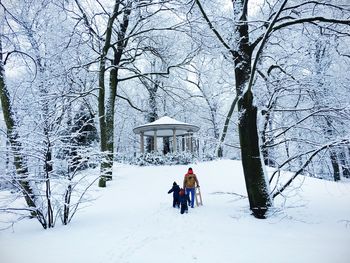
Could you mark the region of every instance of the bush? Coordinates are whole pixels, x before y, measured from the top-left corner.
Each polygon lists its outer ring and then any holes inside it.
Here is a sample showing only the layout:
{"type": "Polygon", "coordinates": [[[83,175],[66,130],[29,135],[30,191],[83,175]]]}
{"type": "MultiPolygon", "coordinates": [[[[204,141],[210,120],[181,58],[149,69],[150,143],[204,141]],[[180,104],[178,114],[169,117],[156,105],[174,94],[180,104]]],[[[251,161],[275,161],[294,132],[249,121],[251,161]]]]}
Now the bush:
{"type": "Polygon", "coordinates": [[[191,153],[187,152],[183,152],[169,153],[165,155],[163,155],[159,153],[151,152],[153,153],[145,153],[131,160],[131,164],[140,165],[138,166],[159,165],[177,165],[179,164],[184,165],[192,163],[197,161],[197,158],[191,153]]]}

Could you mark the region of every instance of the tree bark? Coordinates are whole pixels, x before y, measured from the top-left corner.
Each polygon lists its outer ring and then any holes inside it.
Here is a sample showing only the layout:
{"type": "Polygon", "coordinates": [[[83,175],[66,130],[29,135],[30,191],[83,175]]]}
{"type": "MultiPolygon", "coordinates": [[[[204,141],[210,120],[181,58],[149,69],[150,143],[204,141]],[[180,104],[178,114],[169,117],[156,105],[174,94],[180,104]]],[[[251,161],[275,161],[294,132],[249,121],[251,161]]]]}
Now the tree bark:
{"type": "MultiPolygon", "coordinates": [[[[264,172],[264,164],[260,154],[259,137],[257,127],[257,109],[253,103],[253,94],[251,90],[254,74],[252,74],[256,69],[256,62],[260,54],[274,23],[286,2],[282,5],[280,10],[276,15],[274,21],[272,21],[261,42],[262,42],[255,58],[255,64],[252,65],[252,48],[249,42],[249,30],[247,18],[248,14],[248,0],[232,0],[235,23],[234,29],[235,39],[235,48],[233,49],[226,43],[224,39],[216,29],[206,14],[199,0],[195,0],[204,18],[216,37],[226,50],[231,54],[235,64],[235,68],[236,94],[238,98],[238,110],[240,115],[239,124],[239,132],[243,170],[249,199],[250,207],[255,217],[260,218],[265,218],[265,214],[270,206],[272,206],[272,200],[270,195],[269,184],[266,176],[264,172]]],[[[234,100],[225,124],[225,130],[227,128],[230,117],[234,107],[235,102],[234,100]]],[[[223,142],[224,137],[220,138],[223,142]]],[[[225,136],[226,132],[222,134],[225,136]]]]}
{"type": "MultiPolygon", "coordinates": [[[[147,89],[149,97],[148,98],[148,110],[146,118],[147,122],[153,122],[157,120],[159,116],[158,115],[158,110],[156,98],[157,98],[157,94],[159,87],[159,81],[160,80],[156,79],[149,84],[147,81],[143,81],[143,82],[147,89]]],[[[146,140],[146,150],[149,154],[150,153],[154,150],[154,138],[152,137],[147,137],[146,140]]],[[[154,63],[152,63],[153,68],[154,67],[154,63]]]]}
{"type": "Polygon", "coordinates": [[[264,218],[268,209],[272,204],[269,193],[269,189],[266,176],[265,176],[263,164],[261,159],[257,126],[257,109],[253,104],[253,98],[252,94],[249,90],[239,102],[239,106],[241,114],[239,125],[239,134],[241,150],[242,162],[246,185],[250,205],[250,209],[252,210],[255,217],[260,218],[264,218]]]}
{"type": "Polygon", "coordinates": [[[340,171],[340,166],[338,161],[338,157],[336,151],[330,149],[330,158],[333,169],[333,177],[334,181],[339,181],[341,180],[340,171]]]}
{"type": "MultiPolygon", "coordinates": [[[[115,1],[113,12],[108,21],[106,31],[104,44],[100,60],[99,73],[99,87],[98,106],[99,112],[100,134],[100,148],[103,155],[101,163],[101,174],[99,182],[99,187],[106,187],[106,181],[111,180],[112,178],[113,155],[114,149],[114,114],[117,84],[118,71],[116,66],[120,61],[122,50],[118,49],[114,50],[114,56],[113,67],[110,72],[109,95],[106,102],[106,87],[105,80],[107,56],[109,50],[113,47],[111,43],[114,24],[119,12],[119,1],[115,1]],[[119,52],[120,53],[119,62],[118,59],[119,52]]],[[[118,41],[118,46],[124,44],[118,41]]]]}
{"type": "Polygon", "coordinates": [[[45,219],[41,211],[37,208],[36,201],[37,197],[34,192],[30,184],[28,176],[28,168],[24,157],[22,153],[22,147],[19,141],[19,136],[16,130],[16,124],[14,114],[12,107],[8,89],[5,82],[5,70],[3,62],[2,42],[0,37],[0,98],[5,122],[7,130],[8,138],[11,146],[11,150],[13,154],[14,160],[14,164],[16,168],[16,173],[17,177],[16,180],[19,184],[22,190],[26,203],[31,211],[31,215],[37,218],[41,224],[46,230],[47,224],[45,219]]]}
{"type": "MultiPolygon", "coordinates": [[[[333,171],[333,177],[334,181],[338,181],[341,180],[341,174],[340,176],[341,170],[341,165],[339,161],[338,155],[336,149],[331,148],[329,149],[330,153],[329,155],[333,171]]],[[[328,138],[333,138],[334,136],[334,128],[332,122],[333,122],[331,118],[329,116],[325,116],[326,122],[326,135],[330,137],[328,138]]]]}
{"type": "Polygon", "coordinates": [[[348,158],[347,160],[346,150],[348,151],[349,157],[350,155],[350,147],[343,149],[340,153],[340,161],[342,169],[342,175],[346,178],[350,178],[350,162],[348,158]]]}
{"type": "MultiPolygon", "coordinates": [[[[343,171],[343,176],[347,178],[350,178],[350,159],[349,161],[350,157],[350,146],[347,147],[348,153],[349,160],[348,158],[347,161],[344,166],[343,171]]],[[[345,156],[347,155],[344,152],[345,156]]]]}
{"type": "Polygon", "coordinates": [[[235,28],[237,50],[233,52],[235,63],[236,92],[239,98],[238,103],[238,109],[240,114],[239,125],[239,134],[241,150],[241,155],[244,174],[249,201],[251,210],[256,218],[265,218],[265,214],[272,203],[269,193],[269,185],[264,170],[264,164],[260,154],[259,138],[257,124],[257,109],[254,105],[253,94],[249,86],[252,72],[252,51],[249,45],[249,30],[247,18],[248,14],[248,1],[237,0],[232,2],[234,6],[235,28]]]}

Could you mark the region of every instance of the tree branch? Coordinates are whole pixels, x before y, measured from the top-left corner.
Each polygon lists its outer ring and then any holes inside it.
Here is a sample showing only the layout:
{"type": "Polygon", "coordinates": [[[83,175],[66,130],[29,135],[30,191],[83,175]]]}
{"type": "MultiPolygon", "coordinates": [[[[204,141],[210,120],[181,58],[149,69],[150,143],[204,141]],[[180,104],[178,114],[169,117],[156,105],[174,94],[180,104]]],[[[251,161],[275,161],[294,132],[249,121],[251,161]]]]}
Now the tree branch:
{"type": "Polygon", "coordinates": [[[127,101],[128,104],[134,109],[140,112],[145,112],[145,111],[133,105],[134,104],[130,101],[131,100],[127,98],[117,94],[116,97],[117,97],[126,101],[127,101]]]}
{"type": "Polygon", "coordinates": [[[287,181],[284,185],[273,194],[273,198],[274,198],[282,193],[293,181],[299,174],[301,174],[308,165],[317,154],[322,151],[328,148],[333,147],[337,145],[345,145],[350,143],[350,142],[348,139],[344,139],[340,141],[332,142],[323,146],[318,149],[314,150],[313,154],[309,157],[299,170],[287,181]]]}
{"type": "Polygon", "coordinates": [[[332,23],[347,25],[350,25],[350,20],[343,20],[330,18],[322,17],[310,17],[306,18],[303,18],[297,19],[276,25],[276,26],[271,30],[276,31],[283,28],[294,25],[305,23],[317,22],[332,23]]]}
{"type": "Polygon", "coordinates": [[[230,47],[225,41],[218,31],[217,31],[204,10],[199,0],[195,0],[196,3],[199,8],[200,11],[203,17],[209,26],[209,27],[216,36],[223,46],[231,53],[232,53],[232,51],[230,47]]]}
{"type": "MultiPolygon", "coordinates": [[[[275,24],[284,7],[288,1],[289,0],[284,0],[277,13],[271,22],[266,31],[261,41],[262,41],[256,54],[255,57],[251,70],[251,73],[246,91],[250,91],[253,85],[253,81],[254,81],[257,64],[259,60],[263,50],[266,44],[271,32],[273,31],[273,27],[275,24]]],[[[243,92],[241,96],[243,96],[245,92],[243,92]]]]}

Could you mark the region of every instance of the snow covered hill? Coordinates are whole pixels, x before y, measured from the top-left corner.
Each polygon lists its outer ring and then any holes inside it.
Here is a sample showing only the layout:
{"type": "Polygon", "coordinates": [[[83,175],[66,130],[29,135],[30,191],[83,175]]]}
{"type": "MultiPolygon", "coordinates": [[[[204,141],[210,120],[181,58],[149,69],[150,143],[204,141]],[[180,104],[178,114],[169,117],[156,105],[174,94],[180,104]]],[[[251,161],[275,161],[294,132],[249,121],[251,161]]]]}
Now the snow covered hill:
{"type": "Polygon", "coordinates": [[[93,188],[93,194],[97,199],[78,213],[69,226],[62,226],[58,223],[53,230],[43,230],[39,224],[33,220],[24,220],[8,230],[0,232],[0,262],[5,263],[39,262],[62,263],[173,263],[186,262],[211,263],[272,262],[281,263],[292,262],[345,263],[350,262],[350,182],[337,183],[309,178],[300,177],[289,191],[287,200],[280,198],[275,201],[275,209],[267,220],[258,220],[250,215],[248,203],[240,162],[229,160],[193,164],[192,166],[198,177],[202,192],[204,206],[190,209],[188,214],[181,215],[178,209],[172,208],[172,195],[167,193],[174,180],[181,185],[188,166],[139,167],[115,164],[116,176],[106,189],[93,188]]]}

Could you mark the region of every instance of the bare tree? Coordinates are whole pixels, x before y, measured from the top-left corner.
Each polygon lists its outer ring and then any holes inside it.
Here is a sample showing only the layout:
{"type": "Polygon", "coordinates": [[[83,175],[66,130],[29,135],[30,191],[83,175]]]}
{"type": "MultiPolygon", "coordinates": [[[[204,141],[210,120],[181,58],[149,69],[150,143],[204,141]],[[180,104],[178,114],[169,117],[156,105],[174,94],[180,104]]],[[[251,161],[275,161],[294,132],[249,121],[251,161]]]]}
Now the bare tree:
{"type": "Polygon", "coordinates": [[[33,217],[36,217],[44,228],[48,226],[45,218],[43,214],[38,205],[38,197],[33,188],[29,180],[28,175],[28,167],[24,157],[22,153],[22,147],[16,125],[16,120],[15,113],[12,108],[12,105],[8,89],[6,85],[5,78],[5,74],[4,61],[7,61],[8,57],[4,58],[3,55],[2,45],[3,33],[0,33],[0,97],[4,118],[6,124],[8,140],[9,140],[14,161],[13,161],[16,168],[16,175],[15,182],[17,186],[22,192],[26,202],[28,206],[28,209],[33,217]]]}
{"type": "MultiPolygon", "coordinates": [[[[169,23],[165,24],[159,23],[156,26],[156,19],[161,17],[162,13],[171,11],[172,8],[166,6],[166,4],[172,1],[167,0],[151,1],[143,1],[117,0],[113,2],[113,6],[109,9],[105,8],[101,5],[96,6],[101,9],[103,16],[107,18],[103,29],[88,16],[82,4],[78,0],[74,0],[82,15],[81,19],[87,27],[92,38],[92,42],[97,41],[102,48],[98,51],[100,54],[98,59],[99,67],[99,83],[98,106],[101,141],[100,139],[101,151],[104,156],[101,165],[101,179],[98,184],[102,187],[105,187],[107,181],[112,179],[112,168],[113,164],[115,124],[116,118],[115,111],[116,99],[118,96],[118,89],[122,83],[137,78],[149,78],[153,75],[165,75],[169,74],[170,69],[178,65],[177,63],[171,64],[167,64],[164,71],[160,72],[146,72],[142,71],[142,61],[147,60],[152,56],[159,57],[159,54],[156,48],[149,44],[151,37],[147,37],[154,32],[166,32],[176,30],[177,27],[181,26],[182,22],[169,23]],[[104,34],[98,34],[101,30],[104,34]]],[[[184,60],[178,64],[185,64],[187,59],[184,60]]]]}
{"type": "MultiPolygon", "coordinates": [[[[72,58],[70,45],[74,46],[74,53],[82,46],[77,38],[68,38],[66,26],[72,24],[65,20],[65,16],[60,16],[60,6],[52,5],[50,1],[43,0],[34,2],[24,2],[19,5],[1,2],[0,5],[5,14],[1,29],[0,43],[6,42],[6,50],[1,49],[1,100],[8,133],[8,139],[11,145],[12,162],[16,168],[17,176],[12,178],[8,175],[1,175],[2,179],[7,181],[11,187],[17,190],[14,195],[21,193],[25,199],[28,207],[1,207],[2,212],[21,211],[30,212],[32,217],[36,217],[44,228],[50,228],[55,226],[56,219],[61,216],[63,224],[67,224],[72,218],[80,204],[86,201],[85,196],[91,184],[90,180],[95,182],[96,178],[87,176],[80,173],[80,169],[88,158],[81,154],[79,163],[72,155],[58,154],[71,149],[77,153],[77,145],[72,142],[75,136],[81,138],[86,136],[86,125],[79,123],[68,133],[64,133],[73,127],[67,127],[70,113],[74,116],[82,101],[86,104],[86,98],[92,91],[86,91],[89,87],[85,84],[81,84],[84,69],[79,72],[75,70],[73,61],[79,63],[83,57],[72,58]],[[16,80],[23,80],[17,86],[11,81],[5,82],[5,64],[9,62],[9,69],[13,65],[19,66],[26,74],[18,70],[16,80]],[[61,21],[59,33],[68,39],[66,46],[58,35],[49,35],[45,38],[40,37],[47,32],[40,26],[44,23],[48,31],[56,26],[57,21],[61,21]],[[57,20],[53,23],[47,18],[52,18],[53,14],[57,14],[57,20]],[[58,184],[63,187],[55,188],[58,184]],[[32,14],[34,19],[29,19],[32,14]],[[72,71],[76,72],[73,77],[72,71]]],[[[93,152],[86,147],[80,151],[91,154],[93,152]]],[[[86,122],[91,124],[91,114],[86,122]]],[[[92,77],[88,82],[94,82],[92,77]]]]}
{"type": "Polygon", "coordinates": [[[329,4],[325,1],[318,2],[312,1],[308,1],[301,3],[296,3],[292,2],[287,6],[288,0],[278,1],[271,9],[265,23],[260,26],[255,28],[259,33],[251,31],[249,27],[250,23],[248,16],[248,5],[249,1],[238,0],[232,1],[233,7],[233,30],[234,40],[232,44],[227,41],[228,38],[224,37],[205,11],[201,1],[194,0],[201,14],[216,38],[222,45],[226,53],[230,55],[235,64],[235,83],[238,100],[233,100],[232,106],[227,119],[229,121],[236,102],[238,104],[239,118],[239,125],[238,125],[240,140],[242,161],[247,190],[249,199],[250,207],[255,217],[263,218],[266,212],[272,203],[267,177],[264,172],[264,164],[261,158],[257,123],[258,119],[258,110],[254,102],[254,95],[252,90],[256,80],[258,67],[265,49],[268,44],[271,37],[275,32],[298,25],[302,25],[309,23],[322,25],[324,23],[344,25],[350,25],[350,20],[339,18],[329,18],[326,16],[315,16],[311,13],[303,12],[297,12],[301,10],[309,10],[313,8],[327,8],[339,11],[341,16],[346,9],[346,6],[337,6],[329,4]],[[311,15],[305,17],[304,14],[311,15]]]}

